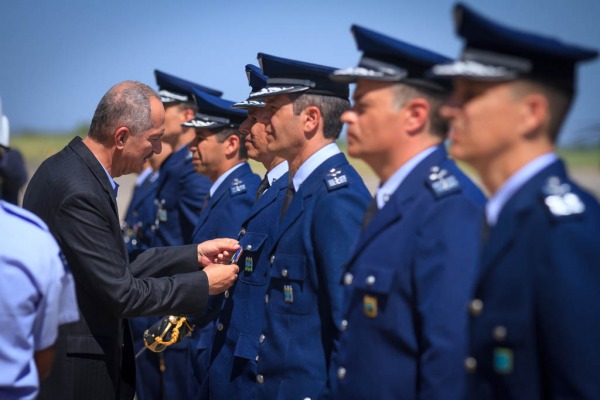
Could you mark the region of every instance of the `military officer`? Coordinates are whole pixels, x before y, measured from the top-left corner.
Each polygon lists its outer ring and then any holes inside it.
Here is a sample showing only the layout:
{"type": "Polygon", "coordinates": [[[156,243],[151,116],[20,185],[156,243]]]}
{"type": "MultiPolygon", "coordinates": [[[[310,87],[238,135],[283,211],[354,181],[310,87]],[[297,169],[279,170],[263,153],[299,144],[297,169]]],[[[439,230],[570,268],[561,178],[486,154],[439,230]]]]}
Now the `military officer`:
{"type": "Polygon", "coordinates": [[[2,237],[0,241],[0,323],[2,327],[0,331],[0,361],[2,372],[0,376],[0,399],[35,399],[38,393],[40,380],[46,377],[50,371],[54,356],[54,344],[57,337],[59,325],[76,321],[79,317],[72,274],[59,255],[60,249],[44,223],[32,213],[4,201],[0,201],[0,230],[2,237]],[[36,251],[32,251],[32,242],[36,251]]]}
{"type": "MultiPolygon", "coordinates": [[[[235,103],[194,89],[194,95],[199,113],[196,118],[185,124],[195,128],[196,137],[190,145],[195,171],[208,177],[212,183],[209,194],[200,213],[193,237],[193,242],[202,241],[206,238],[226,237],[235,238],[255,199],[256,193],[261,180],[259,176],[253,173],[247,161],[247,152],[242,134],[239,130],[240,125],[246,118],[246,111],[230,108],[235,103]]],[[[213,321],[220,311],[223,295],[211,297],[211,307],[205,319],[196,321],[197,326],[189,343],[189,354],[191,358],[191,389],[202,387],[199,393],[191,393],[192,396],[204,397],[207,390],[206,378],[210,359],[210,353],[215,327],[213,321]]]]}
{"type": "Polygon", "coordinates": [[[470,379],[468,399],[600,399],[600,349],[597,342],[600,335],[600,209],[597,201],[569,178],[563,163],[555,154],[555,142],[576,90],[576,63],[597,58],[597,51],[567,44],[558,40],[508,27],[491,20],[462,5],[456,5],[454,12],[457,33],[466,41],[461,59],[454,63],[435,67],[433,71],[438,76],[454,78],[454,90],[449,102],[441,111],[451,124],[452,155],[471,164],[492,196],[486,206],[486,217],[489,227],[484,246],[481,267],[470,308],[470,355],[464,363],[470,379]]]}
{"type": "MultiPolygon", "coordinates": [[[[265,125],[257,120],[258,114],[264,106],[264,102],[255,100],[248,100],[234,104],[232,107],[246,109],[248,116],[239,129],[245,135],[245,142],[249,157],[262,163],[267,171],[257,193],[257,200],[243,223],[238,238],[244,252],[238,263],[241,272],[235,286],[225,293],[225,300],[217,322],[217,328],[213,345],[209,373],[209,396],[211,400],[228,399],[253,399],[256,382],[256,372],[259,341],[263,321],[264,299],[269,273],[268,251],[269,231],[278,224],[283,200],[288,183],[288,164],[286,160],[268,152],[265,125]]],[[[246,72],[253,94],[266,87],[267,79],[255,65],[246,65],[246,72]]]]}
{"type": "Polygon", "coordinates": [[[20,191],[27,181],[28,176],[24,160],[22,155],[18,150],[10,148],[10,131],[8,118],[3,113],[1,99],[0,100],[0,199],[1,199],[13,204],[18,205],[20,191]]]}
{"type": "Polygon", "coordinates": [[[464,385],[461,368],[466,346],[466,319],[464,308],[468,302],[478,258],[479,232],[485,197],[447,155],[444,145],[446,127],[437,112],[448,91],[446,87],[425,78],[432,65],[450,60],[444,56],[356,25],[351,29],[362,57],[357,67],[335,71],[331,77],[336,81],[357,83],[352,109],[342,115],[341,120],[347,124],[348,153],[352,156],[362,159],[370,166],[381,181],[357,244],[353,250],[343,280],[348,295],[339,343],[331,370],[332,397],[338,399],[462,399],[464,385]],[[365,380],[378,385],[364,385],[365,380]]]}
{"type": "Polygon", "coordinates": [[[256,398],[265,399],[288,398],[317,398],[326,387],[331,351],[335,347],[342,319],[343,289],[341,282],[344,264],[349,257],[349,249],[357,238],[363,214],[371,197],[361,178],[335,144],[342,127],[339,117],[348,107],[349,85],[329,81],[328,76],[335,68],[258,53],[263,73],[268,76],[266,88],[249,96],[251,100],[265,99],[265,106],[257,120],[265,125],[268,152],[288,160],[290,180],[282,207],[279,226],[274,226],[269,249],[268,285],[264,300],[266,305],[263,326],[260,332],[256,376],[256,398]]]}

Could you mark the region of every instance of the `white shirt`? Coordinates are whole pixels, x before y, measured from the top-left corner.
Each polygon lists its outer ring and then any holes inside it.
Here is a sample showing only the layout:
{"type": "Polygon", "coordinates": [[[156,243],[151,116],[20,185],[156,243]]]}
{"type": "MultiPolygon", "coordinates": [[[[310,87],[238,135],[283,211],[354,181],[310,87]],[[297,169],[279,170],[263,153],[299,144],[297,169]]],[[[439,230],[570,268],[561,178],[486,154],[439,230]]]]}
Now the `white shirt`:
{"type": "Polygon", "coordinates": [[[503,207],[516,191],[522,187],[526,182],[540,171],[558,159],[555,153],[547,153],[532,160],[509,178],[486,204],[486,218],[489,226],[494,226],[503,207]]]}
{"type": "Polygon", "coordinates": [[[269,187],[289,170],[289,166],[287,161],[283,161],[274,167],[269,171],[267,173],[267,178],[269,185],[269,187]]]}
{"type": "Polygon", "coordinates": [[[225,179],[234,171],[238,168],[247,163],[243,162],[236,165],[228,170],[224,173],[214,182],[209,191],[210,196],[212,197],[216,191],[225,179]]]}

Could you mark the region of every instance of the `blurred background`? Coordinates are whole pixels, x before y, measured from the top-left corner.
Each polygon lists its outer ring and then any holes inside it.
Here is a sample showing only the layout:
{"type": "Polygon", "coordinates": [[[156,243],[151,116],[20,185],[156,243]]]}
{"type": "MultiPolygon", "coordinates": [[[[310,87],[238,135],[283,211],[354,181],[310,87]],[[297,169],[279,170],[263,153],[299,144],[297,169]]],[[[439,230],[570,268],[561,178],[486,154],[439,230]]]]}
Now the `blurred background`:
{"type": "MultiPolygon", "coordinates": [[[[459,55],[463,43],[454,34],[451,13],[455,0],[377,0],[223,1],[186,0],[159,1],[155,0],[62,0],[44,1],[22,0],[0,2],[0,94],[4,113],[10,121],[11,145],[24,154],[30,176],[45,158],[59,150],[75,135],[85,136],[96,105],[108,88],[120,81],[130,79],[142,81],[156,88],[153,71],[157,69],[223,91],[225,99],[244,100],[249,91],[244,70],[245,63],[256,63],[256,53],[261,52],[337,67],[355,66],[360,56],[350,32],[350,25],[358,24],[454,58],[459,55]]],[[[600,49],[600,2],[596,0],[466,0],[478,11],[512,26],[550,35],[579,45],[600,49]]],[[[600,90],[600,60],[582,65],[579,71],[578,95],[560,138],[560,152],[577,180],[600,197],[600,113],[598,97],[600,90]]],[[[369,169],[353,160],[372,190],[378,185],[369,169]]],[[[120,209],[123,214],[129,199],[129,193],[120,190],[120,209]]],[[[123,177],[118,179],[124,188],[133,184],[135,177],[123,177]]]]}

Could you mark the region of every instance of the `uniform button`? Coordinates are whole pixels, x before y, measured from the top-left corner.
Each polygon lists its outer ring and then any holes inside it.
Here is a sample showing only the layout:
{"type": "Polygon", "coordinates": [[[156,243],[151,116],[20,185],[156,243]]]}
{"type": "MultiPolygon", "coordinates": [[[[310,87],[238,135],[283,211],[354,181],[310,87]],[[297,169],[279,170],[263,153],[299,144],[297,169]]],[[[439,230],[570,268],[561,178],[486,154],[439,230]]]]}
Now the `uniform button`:
{"type": "Polygon", "coordinates": [[[266,337],[264,334],[261,334],[259,338],[259,342],[262,343],[265,341],[266,337]]]}
{"type": "Polygon", "coordinates": [[[259,362],[260,356],[257,355],[255,358],[256,362],[259,362]]]}
{"type": "Polygon", "coordinates": [[[345,378],[346,374],[346,369],[343,367],[339,367],[337,371],[337,375],[339,380],[343,380],[345,378]]]}
{"type": "Polygon", "coordinates": [[[344,275],[344,279],[343,280],[345,285],[351,285],[353,280],[353,275],[349,272],[344,275]]]}
{"type": "Polygon", "coordinates": [[[246,250],[249,251],[252,249],[252,245],[250,244],[249,243],[246,247],[246,250]]]}
{"type": "Polygon", "coordinates": [[[472,357],[469,357],[465,359],[465,368],[468,373],[473,373],[476,371],[477,367],[477,363],[476,359],[472,357]]]}
{"type": "Polygon", "coordinates": [[[261,384],[264,383],[264,376],[262,374],[258,374],[256,378],[256,381],[261,384]]]}
{"type": "Polygon", "coordinates": [[[479,299],[473,299],[470,304],[469,307],[469,311],[472,316],[477,317],[481,314],[484,306],[483,302],[479,299]]]}
{"type": "Polygon", "coordinates": [[[341,331],[345,331],[346,330],[348,325],[348,321],[344,319],[343,321],[342,319],[341,326],[341,331]]]}
{"type": "Polygon", "coordinates": [[[224,293],[224,296],[227,300],[230,296],[229,292],[227,289],[224,293]]]}
{"type": "Polygon", "coordinates": [[[281,273],[281,274],[283,277],[287,277],[288,273],[288,270],[287,269],[283,269],[281,273]]]}
{"type": "Polygon", "coordinates": [[[265,296],[265,303],[268,303],[269,301],[269,296],[267,293],[265,296]]]}
{"type": "Polygon", "coordinates": [[[243,227],[239,233],[240,236],[244,236],[246,233],[246,229],[244,228],[243,227]]]}
{"type": "Polygon", "coordinates": [[[366,283],[368,286],[372,286],[375,283],[376,279],[373,275],[369,275],[366,279],[366,283]]]}
{"type": "Polygon", "coordinates": [[[273,264],[275,259],[275,255],[272,255],[270,258],[270,263],[273,264]]]}
{"type": "Polygon", "coordinates": [[[223,325],[222,323],[219,323],[217,326],[218,331],[222,331],[224,326],[223,325]]]}
{"type": "Polygon", "coordinates": [[[502,326],[496,326],[493,330],[493,336],[495,340],[499,342],[503,341],[506,337],[507,335],[507,331],[506,327],[502,326]]]}

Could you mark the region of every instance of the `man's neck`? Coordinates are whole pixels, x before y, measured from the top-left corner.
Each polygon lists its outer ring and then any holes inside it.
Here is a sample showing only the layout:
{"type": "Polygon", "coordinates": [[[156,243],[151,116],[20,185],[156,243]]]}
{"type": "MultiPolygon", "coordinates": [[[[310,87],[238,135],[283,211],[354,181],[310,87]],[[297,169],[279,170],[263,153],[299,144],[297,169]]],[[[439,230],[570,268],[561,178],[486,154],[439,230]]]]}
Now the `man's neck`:
{"type": "Polygon", "coordinates": [[[318,140],[314,139],[306,142],[304,146],[295,154],[287,158],[289,166],[290,175],[293,176],[298,170],[306,160],[307,160],[314,154],[321,149],[330,144],[335,142],[331,139],[326,139],[318,140]]]}
{"type": "Polygon", "coordinates": [[[122,173],[114,168],[113,163],[113,158],[115,154],[114,148],[106,146],[93,140],[93,139],[88,136],[86,136],[82,141],[88,148],[102,165],[112,178],[120,177],[122,173]]]}
{"type": "Polygon", "coordinates": [[[392,148],[380,154],[373,155],[370,157],[365,157],[364,161],[371,167],[382,183],[386,182],[396,171],[416,156],[425,150],[432,147],[437,146],[441,143],[441,139],[432,135],[430,135],[419,140],[409,141],[405,143],[400,143],[397,148],[392,148]]]}

